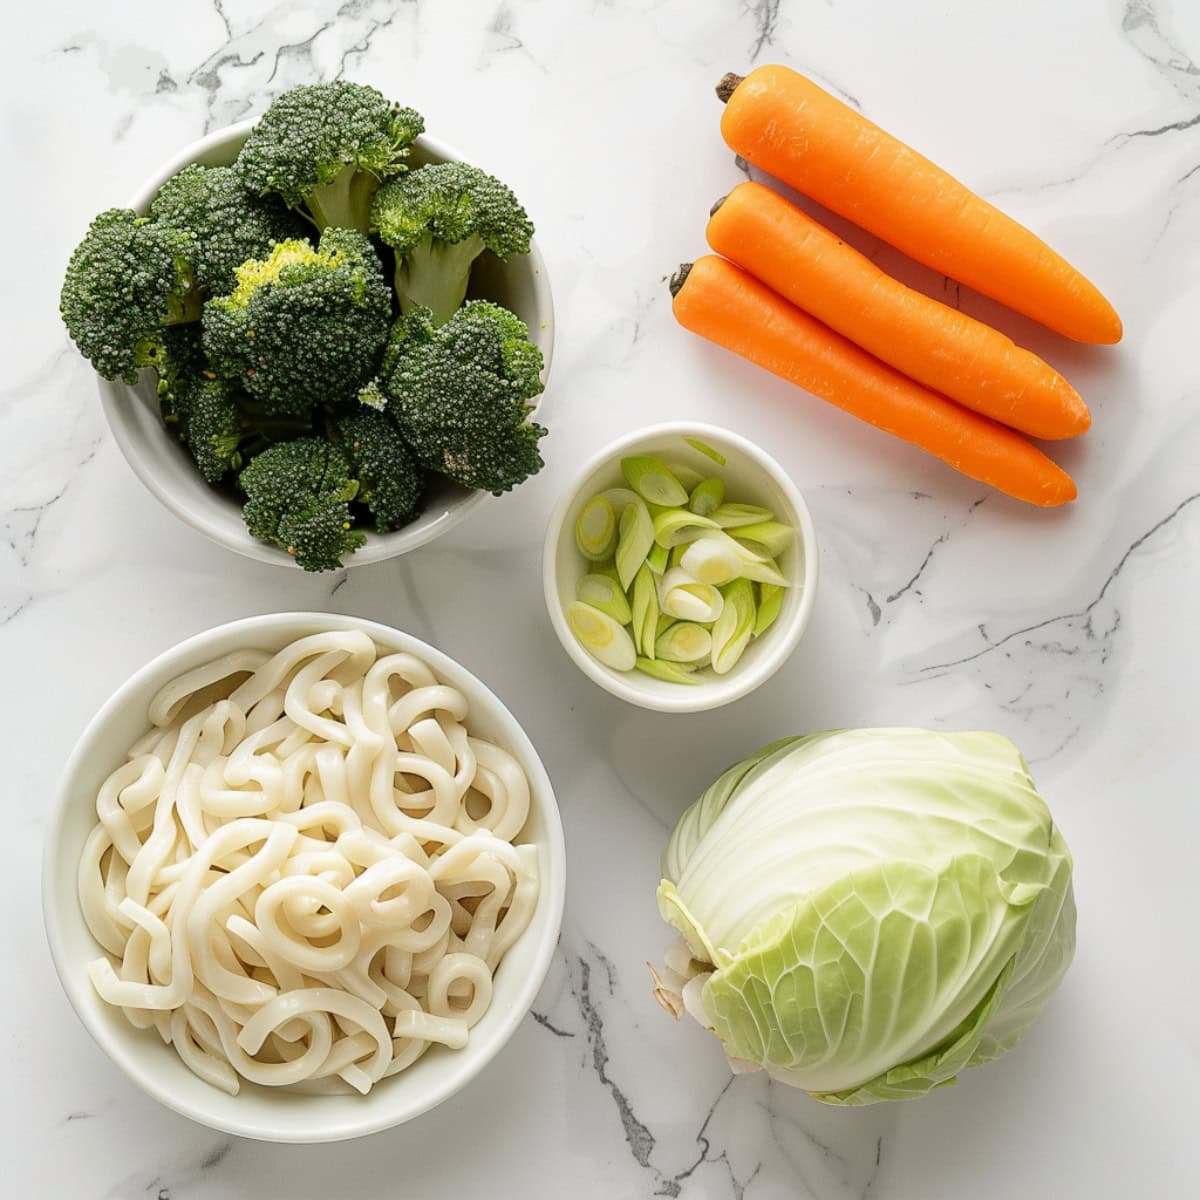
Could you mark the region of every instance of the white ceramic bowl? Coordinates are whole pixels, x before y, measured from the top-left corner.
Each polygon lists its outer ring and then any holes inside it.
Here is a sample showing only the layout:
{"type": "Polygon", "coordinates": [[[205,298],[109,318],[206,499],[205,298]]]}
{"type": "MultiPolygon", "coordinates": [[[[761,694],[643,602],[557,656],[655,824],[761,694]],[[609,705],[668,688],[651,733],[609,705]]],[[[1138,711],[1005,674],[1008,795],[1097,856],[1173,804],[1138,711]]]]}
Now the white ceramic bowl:
{"type": "Polygon", "coordinates": [[[252,617],[214,628],[184,641],[141,668],[106,703],[85,730],[66,766],[47,833],[43,869],[43,917],[54,963],[69,1000],[89,1033],[125,1074],[159,1102],[200,1123],[235,1135],[281,1142],[333,1141],[361,1136],[407,1122],[465,1087],[504,1046],[531,1006],[552,958],[561,925],[565,883],[565,854],[561,824],[551,785],[534,747],[505,705],[469,671],[436,649],[387,626],[351,617],[316,613],[292,613],[252,617]],[[324,630],[361,629],[384,648],[415,653],[469,700],[471,729],[505,748],[519,760],[531,784],[531,810],[522,840],[538,845],[541,890],[530,925],[503,958],[495,976],[493,1002],[461,1051],[435,1047],[404,1073],[380,1082],[368,1095],[302,1095],[243,1082],[238,1096],[230,1096],[196,1077],[153,1030],[137,1030],[96,994],[86,974],[86,964],[103,953],[86,927],[77,898],[76,870],[86,838],[96,822],[95,798],[102,781],[123,759],[126,749],[148,728],[147,705],[154,692],[179,674],[238,648],[277,649],[300,636],[324,630]]]}
{"type": "Polygon", "coordinates": [[[612,442],[589,460],[566,490],[550,519],[543,555],[543,583],[550,619],[561,644],[579,668],[592,680],[617,697],[642,707],[665,712],[693,712],[719,707],[747,694],[771,677],[794,650],[811,617],[818,575],[818,556],[815,534],[809,510],[790,477],[774,459],[743,437],[715,426],[675,421],[646,428],[612,442]],[[753,639],[734,668],[725,676],[706,675],[698,685],[682,685],[654,678],[637,671],[619,672],[600,663],[581,646],[567,625],[564,609],[575,597],[576,584],[589,567],[574,544],[574,527],[582,506],[595,494],[610,487],[626,486],[620,467],[621,457],[649,452],[691,465],[705,475],[719,474],[725,481],[730,502],[762,504],[799,532],[795,544],[780,558],[780,567],[791,582],[776,622],[761,638],[753,639]],[[689,445],[685,438],[697,439],[723,454],[727,462],[722,467],[689,445]]]}
{"type": "MultiPolygon", "coordinates": [[[[298,569],[293,558],[280,549],[254,539],[246,530],[237,499],[205,484],[185,448],[163,426],[151,376],[148,370],[135,387],[97,377],[104,411],[119,448],[140,480],[171,512],[200,533],[245,556],[298,569]]],[[[479,259],[472,275],[470,296],[492,299],[520,315],[544,357],[543,383],[548,377],[554,345],[553,302],[544,263],[535,243],[528,254],[503,263],[487,253],[479,259]]],[[[422,516],[401,530],[385,534],[369,533],[367,543],[343,560],[347,567],[380,561],[416,549],[460,524],[488,495],[440,479],[432,484],[422,516]]],[[[188,164],[225,165],[232,162],[255,122],[248,120],[217,131],[189,145],[150,178],[128,205],[142,215],[164,182],[188,164]]],[[[461,157],[446,145],[424,135],[416,142],[412,162],[458,161],[461,157]]]]}

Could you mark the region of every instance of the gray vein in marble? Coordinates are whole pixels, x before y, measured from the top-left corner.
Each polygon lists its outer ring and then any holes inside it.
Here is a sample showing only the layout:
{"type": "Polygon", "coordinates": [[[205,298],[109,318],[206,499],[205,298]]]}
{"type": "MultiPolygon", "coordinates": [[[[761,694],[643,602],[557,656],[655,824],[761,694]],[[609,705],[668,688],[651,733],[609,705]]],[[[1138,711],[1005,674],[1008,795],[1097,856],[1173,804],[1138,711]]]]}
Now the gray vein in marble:
{"type": "MultiPolygon", "coordinates": [[[[188,82],[194,84],[207,93],[206,102],[208,110],[203,131],[210,132],[219,124],[214,109],[218,95],[223,91],[222,72],[224,67],[241,68],[255,66],[264,56],[266,52],[260,49],[247,58],[226,48],[232,43],[226,43],[188,76],[188,82]]],[[[220,126],[226,124],[229,119],[235,119],[245,115],[251,107],[249,101],[244,98],[239,101],[235,112],[219,121],[220,126]]]]}
{"type": "Polygon", "coordinates": [[[575,1034],[570,1031],[562,1029],[557,1026],[551,1021],[547,1015],[532,1009],[529,1013],[535,1022],[559,1038],[574,1038],[575,1034]]]}
{"type": "MultiPolygon", "coordinates": [[[[978,626],[979,634],[989,643],[976,652],[954,659],[920,668],[922,673],[938,672],[975,661],[999,650],[1011,642],[1059,623],[1083,622],[1082,630],[1087,640],[1094,640],[1096,636],[1093,614],[1134,553],[1151,538],[1169,524],[1200,497],[1199,491],[1181,500],[1173,509],[1137,538],[1128,546],[1107,576],[1095,597],[1083,609],[1050,617],[1013,631],[994,641],[990,640],[985,623],[978,626]]],[[[1101,635],[1107,639],[1120,628],[1120,615],[1118,611],[1112,624],[1101,635]]],[[[1039,648],[1063,650],[1062,641],[1053,643],[1041,643],[1039,648]]],[[[1106,661],[1109,651],[1105,650],[1101,662],[1106,661]]]]}
{"type": "MultiPolygon", "coordinates": [[[[820,1200],[848,1199],[866,1200],[877,1180],[883,1155],[883,1134],[877,1133],[870,1139],[853,1139],[854,1150],[848,1153],[837,1148],[824,1138],[818,1136],[793,1114],[796,1108],[814,1102],[775,1080],[765,1079],[766,1099],[756,1103],[765,1115],[770,1136],[807,1195],[820,1200]],[[806,1148],[815,1151],[815,1156],[805,1152],[806,1148]]],[[[875,1115],[881,1120],[888,1120],[882,1105],[875,1115]]]]}
{"type": "MultiPolygon", "coordinates": [[[[789,1162],[806,1194],[810,1197],[817,1197],[820,1190],[812,1181],[801,1163],[797,1161],[794,1147],[781,1137],[777,1118],[770,1099],[777,1084],[772,1080],[767,1080],[768,1102],[758,1102],[758,1106],[766,1116],[772,1140],[783,1156],[789,1162]]],[[[806,1143],[816,1149],[823,1159],[836,1165],[839,1175],[847,1179],[851,1170],[851,1164],[846,1158],[798,1123],[789,1120],[788,1125],[792,1131],[799,1133],[806,1143]]]]}
{"type": "Polygon", "coordinates": [[[708,1134],[708,1129],[721,1102],[733,1084],[735,1076],[731,1075],[713,1101],[695,1138],[700,1151],[694,1162],[664,1182],[662,1186],[655,1194],[673,1197],[679,1196],[682,1189],[682,1183],[704,1164],[722,1164],[728,1173],[734,1200],[743,1200],[746,1190],[761,1171],[762,1162],[757,1163],[746,1180],[739,1180],[729,1159],[727,1151],[722,1150],[713,1157],[709,1157],[712,1146],[708,1134]]]}
{"type": "Polygon", "coordinates": [[[1174,132],[1181,132],[1193,128],[1200,123],[1200,113],[1196,113],[1190,117],[1156,127],[1136,130],[1119,134],[1112,139],[1113,142],[1123,142],[1139,138],[1151,138],[1174,132]]]}
{"type": "MultiPolygon", "coordinates": [[[[1120,29],[1130,47],[1160,74],[1179,95],[1192,100],[1200,94],[1200,67],[1164,31],[1158,10],[1152,0],[1128,0],[1123,14],[1120,29]]],[[[1178,120],[1143,129],[1117,134],[1110,140],[1110,144],[1122,145],[1137,138],[1152,138],[1193,128],[1200,123],[1200,111],[1178,120]]]]}
{"type": "Polygon", "coordinates": [[[876,1142],[873,1171],[867,1183],[860,1196],[860,1200],[866,1200],[870,1194],[878,1177],[882,1156],[883,1137],[878,1136],[876,1142]]]}
{"type": "Polygon", "coordinates": [[[173,1194],[177,1197],[194,1195],[196,1187],[208,1172],[214,1172],[228,1157],[236,1143],[234,1138],[224,1138],[206,1152],[179,1165],[162,1165],[144,1182],[136,1176],[126,1178],[117,1182],[105,1193],[107,1200],[123,1200],[132,1195],[152,1196],[156,1200],[172,1200],[173,1194]]]}
{"type": "Polygon", "coordinates": [[[27,566],[35,548],[37,536],[43,521],[50,509],[64,497],[80,471],[93,461],[103,443],[103,438],[97,438],[90,445],[84,454],[71,465],[67,478],[53,494],[43,501],[30,505],[19,505],[0,514],[0,539],[10,546],[22,566],[27,566]]]}
{"type": "Polygon", "coordinates": [[[652,1131],[637,1115],[624,1090],[609,1073],[609,1058],[604,1021],[594,990],[593,966],[603,970],[608,997],[616,995],[618,981],[615,966],[592,942],[586,941],[586,955],[577,955],[572,965],[578,981],[572,981],[570,989],[583,1021],[594,1073],[615,1104],[629,1151],[637,1165],[652,1174],[654,1182],[654,1195],[675,1198],[681,1195],[684,1183],[704,1165],[721,1165],[728,1174],[733,1200],[743,1200],[746,1189],[762,1168],[759,1161],[745,1179],[739,1179],[725,1149],[714,1154],[708,1129],[721,1102],[734,1083],[733,1075],[726,1081],[708,1109],[694,1139],[699,1149],[696,1158],[674,1174],[666,1174],[651,1160],[658,1143],[652,1131]]]}
{"type": "Polygon", "coordinates": [[[286,61],[307,59],[309,66],[313,69],[312,74],[317,75],[312,57],[313,46],[320,36],[334,27],[334,21],[326,21],[307,37],[297,42],[283,44],[275,50],[274,65],[267,82],[272,83],[279,73],[281,65],[286,61]]]}
{"type": "MultiPolygon", "coordinates": [[[[653,1134],[635,1115],[627,1098],[619,1085],[609,1077],[607,1070],[609,1060],[603,1021],[592,996],[592,964],[582,955],[576,961],[579,973],[578,987],[573,991],[586,1028],[588,1042],[591,1049],[592,1067],[601,1084],[608,1090],[617,1108],[628,1147],[639,1167],[653,1169],[649,1159],[656,1143],[653,1134]]],[[[604,955],[589,942],[587,946],[589,952],[606,970],[611,995],[614,977],[612,965],[604,955]]]]}
{"type": "MultiPolygon", "coordinates": [[[[932,560],[938,547],[948,540],[949,532],[947,531],[938,536],[930,547],[916,571],[908,581],[896,591],[886,597],[886,603],[891,604],[899,599],[917,584],[932,560]]],[[[877,614],[874,623],[878,622],[877,614]]],[[[877,612],[879,606],[875,606],[877,612]]]]}
{"type": "Polygon", "coordinates": [[[877,627],[879,625],[882,613],[881,607],[875,599],[871,592],[867,589],[858,585],[854,585],[858,591],[862,592],[865,598],[873,627],[877,627]]]}
{"type": "Polygon", "coordinates": [[[1200,77],[1200,67],[1166,35],[1162,27],[1156,5],[1150,0],[1127,0],[1120,28],[1130,46],[1168,80],[1175,89],[1186,95],[1195,95],[1200,77]]]}
{"type": "Polygon", "coordinates": [[[224,8],[223,0],[211,0],[212,6],[223,26],[227,42],[233,38],[232,26],[224,8]]]}
{"type": "Polygon", "coordinates": [[[1161,225],[1151,244],[1150,253],[1157,249],[1170,230],[1181,209],[1185,207],[1187,201],[1185,197],[1177,195],[1188,181],[1194,177],[1200,170],[1200,163],[1191,167],[1175,180],[1168,190],[1168,194],[1173,197],[1169,204],[1161,225]]]}
{"type": "Polygon", "coordinates": [[[547,69],[529,49],[525,42],[515,31],[515,24],[512,9],[508,3],[501,3],[486,26],[485,30],[492,44],[490,49],[485,48],[479,69],[487,69],[490,65],[493,57],[500,54],[506,54],[519,51],[539,70],[545,73],[547,69]]]}
{"type": "Polygon", "coordinates": [[[233,1139],[228,1139],[218,1144],[199,1164],[201,1171],[206,1171],[216,1167],[230,1154],[234,1145],[233,1139]]]}
{"type": "Polygon", "coordinates": [[[744,8],[751,14],[756,26],[755,39],[750,48],[749,56],[751,61],[755,61],[766,46],[773,46],[777,28],[781,0],[744,0],[744,8]]]}
{"type": "MultiPolygon", "coordinates": [[[[792,1126],[802,1134],[806,1141],[816,1149],[824,1159],[833,1163],[843,1172],[848,1172],[852,1165],[846,1157],[802,1126],[796,1124],[792,1126]]],[[[776,1116],[769,1101],[758,1101],[758,1106],[770,1119],[776,1116]]],[[[767,1079],[767,1092],[769,1099],[775,1090],[782,1086],[772,1079],[767,1079]]],[[[772,1130],[778,1144],[778,1135],[772,1120],[772,1130]]]]}
{"type": "MultiPolygon", "coordinates": [[[[1200,163],[1191,167],[1172,184],[1172,188],[1177,188],[1185,183],[1200,171],[1200,163]]],[[[1175,208],[1173,207],[1170,215],[1174,214],[1175,208]]]]}
{"type": "MultiPolygon", "coordinates": [[[[938,555],[939,548],[950,542],[954,534],[967,526],[976,510],[989,499],[985,495],[976,499],[959,515],[960,519],[956,527],[944,527],[926,544],[926,548],[904,582],[889,580],[876,580],[873,588],[854,581],[849,585],[863,596],[873,628],[880,626],[888,607],[901,601],[910,594],[921,603],[924,593],[918,585],[938,555]],[[881,596],[881,600],[876,598],[877,593],[881,596]]],[[[929,501],[933,498],[925,492],[914,491],[907,494],[918,503],[929,501]]],[[[953,515],[946,513],[941,524],[948,525],[953,515]]],[[[852,490],[848,489],[846,494],[853,495],[852,490]]]]}
{"type": "MultiPolygon", "coordinates": [[[[383,19],[367,16],[369,24],[357,42],[345,49],[341,54],[338,67],[333,76],[334,79],[343,79],[346,73],[348,60],[352,57],[363,57],[369,53],[374,39],[379,32],[393,26],[402,9],[417,11],[418,0],[398,0],[383,19]]],[[[365,16],[375,4],[376,0],[347,0],[338,10],[338,18],[365,16]]]]}

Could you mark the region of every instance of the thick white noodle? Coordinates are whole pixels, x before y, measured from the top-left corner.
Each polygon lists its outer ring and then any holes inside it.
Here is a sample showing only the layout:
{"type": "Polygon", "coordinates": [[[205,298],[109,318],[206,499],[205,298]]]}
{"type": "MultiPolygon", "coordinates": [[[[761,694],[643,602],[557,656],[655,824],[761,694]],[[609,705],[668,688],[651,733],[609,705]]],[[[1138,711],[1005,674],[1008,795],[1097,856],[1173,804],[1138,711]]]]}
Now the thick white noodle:
{"type": "Polygon", "coordinates": [[[537,906],[539,871],[535,847],[517,843],[529,815],[529,782],[510,753],[469,733],[467,700],[412,654],[381,653],[368,636],[347,630],[303,637],[274,654],[241,650],[188,672],[161,689],[148,706],[149,728],[100,788],[96,801],[97,819],[79,860],[78,889],[83,918],[105,954],[87,967],[96,991],[140,1029],[153,1029],[199,1078],[232,1095],[243,1083],[365,1093],[381,1079],[408,1068],[434,1045],[461,1049],[491,1004],[494,972],[537,906]]]}

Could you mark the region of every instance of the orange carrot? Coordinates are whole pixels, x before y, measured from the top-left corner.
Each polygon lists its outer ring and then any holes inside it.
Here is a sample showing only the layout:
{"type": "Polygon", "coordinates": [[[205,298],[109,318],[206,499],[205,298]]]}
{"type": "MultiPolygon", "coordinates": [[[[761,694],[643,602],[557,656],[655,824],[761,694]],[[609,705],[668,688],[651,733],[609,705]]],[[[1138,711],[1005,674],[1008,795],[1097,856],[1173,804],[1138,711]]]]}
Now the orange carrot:
{"type": "Polygon", "coordinates": [[[1080,342],[1111,343],[1119,341],[1123,330],[1118,315],[1098,289],[1030,231],[970,191],[956,179],[798,73],[779,65],[766,65],[743,78],[727,74],[716,91],[727,104],[720,123],[724,139],[736,153],[925,264],[1080,342]]]}
{"type": "Polygon", "coordinates": [[[716,256],[704,256],[672,278],[673,312],[683,326],[883,430],[925,449],[957,470],[1014,497],[1042,506],[1058,506],[1075,498],[1076,487],[1068,475],[1018,433],[929,390],[891,368],[785,300],[738,267],[716,256]]]}
{"type": "Polygon", "coordinates": [[[706,229],[709,245],[793,303],[899,371],[980,413],[1041,439],[1067,438],[1085,432],[1091,423],[1087,407],[1069,383],[1044,361],[989,326],[901,284],[772,189],[748,181],[735,188],[715,210],[706,229]]]}

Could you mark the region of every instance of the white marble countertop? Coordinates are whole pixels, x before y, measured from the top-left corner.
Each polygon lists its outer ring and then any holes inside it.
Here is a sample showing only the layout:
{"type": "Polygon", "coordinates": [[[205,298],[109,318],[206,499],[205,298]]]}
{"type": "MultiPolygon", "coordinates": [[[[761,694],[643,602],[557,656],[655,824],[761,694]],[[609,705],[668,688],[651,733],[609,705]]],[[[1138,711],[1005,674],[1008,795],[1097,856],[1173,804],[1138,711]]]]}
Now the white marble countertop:
{"type": "Polygon", "coordinates": [[[217,0],[62,1],[26,7],[6,35],[2,88],[8,266],[2,287],[7,372],[0,400],[0,643],[10,846],[0,884],[8,938],[0,964],[5,1085],[0,1091],[0,1192],[25,1198],[366,1200],[416,1195],[953,1200],[1200,1195],[1195,1139],[1196,1003],[1197,690],[1200,509],[1200,367],[1200,7],[1177,0],[1037,0],[951,5],[938,0],[467,0],[313,0],[293,5],[217,0]],[[412,1125],[356,1143],[298,1148],[233,1141],[171,1114],[141,1094],[91,1043],[60,993],[43,940],[38,907],[39,841],[61,763],[86,720],[133,668],[189,633],[248,613],[313,607],[379,618],[435,642],[491,683],[525,724],[557,785],[571,858],[562,947],[533,1014],[475,1087],[412,1125]],[[342,76],[371,83],[425,113],[430,129],[514,184],[536,220],[557,300],[559,349],[545,406],[548,466],[542,475],[444,540],[400,560],[317,578],[237,558],[183,527],[142,489],[106,431],[90,370],[67,343],[55,311],[65,257],[96,210],[121,203],[181,143],[252,112],[290,84],[342,76]],[[902,723],[1002,730],[1024,749],[1076,855],[1080,942],[1073,970],[1024,1044],[1006,1059],[921,1102],[840,1111],[752,1076],[730,1079],[715,1040],[656,1009],[644,966],[669,940],[654,907],[658,855],[675,816],[725,766],[775,736],[829,726],[902,723]],[[807,70],[1002,204],[1090,272],[1126,317],[1120,348],[1075,348],[963,295],[963,305],[1001,322],[1066,371],[1094,408],[1094,432],[1059,455],[1077,477],[1082,498],[1067,511],[1037,512],[1007,501],[682,332],[671,319],[664,275],[702,250],[707,207],[740,177],[718,134],[717,77],[773,58],[807,70]],[[540,598],[539,539],[552,503],[574,467],[604,441],[654,419],[721,421],[773,449],[806,493],[820,534],[823,576],[814,621],[795,658],[758,694],[716,714],[662,718],[629,709],[588,683],[555,644],[540,598]]]}

